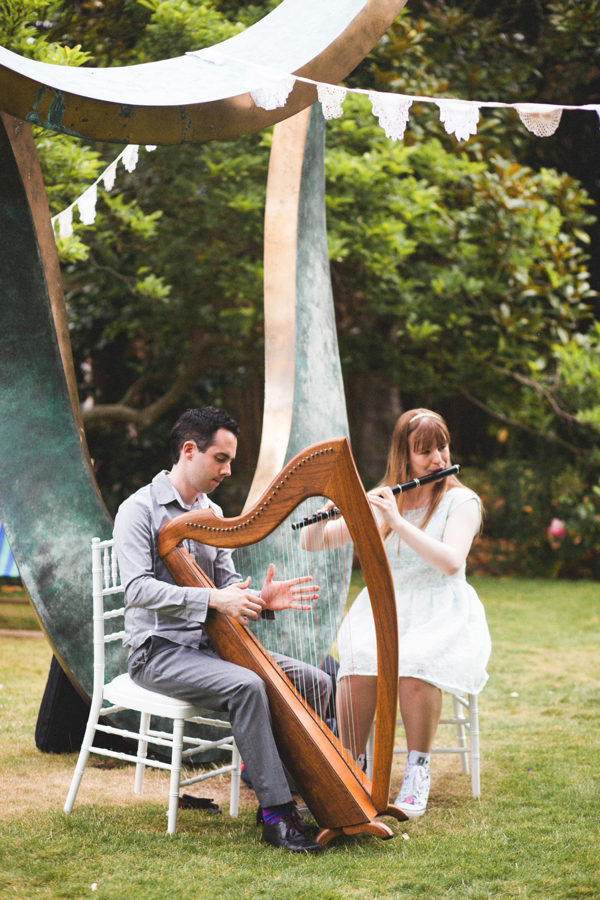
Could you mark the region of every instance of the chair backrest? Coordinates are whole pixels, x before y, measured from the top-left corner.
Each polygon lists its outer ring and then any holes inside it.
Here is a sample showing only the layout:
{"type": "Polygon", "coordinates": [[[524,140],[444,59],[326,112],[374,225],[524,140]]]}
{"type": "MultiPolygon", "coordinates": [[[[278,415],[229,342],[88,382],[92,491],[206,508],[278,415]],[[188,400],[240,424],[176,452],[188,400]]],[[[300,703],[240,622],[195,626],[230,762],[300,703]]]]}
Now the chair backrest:
{"type": "Polygon", "coordinates": [[[123,626],[125,609],[123,604],[124,596],[124,589],[120,581],[118,563],[113,540],[102,541],[98,538],[92,538],[93,635],[94,663],[94,691],[101,688],[103,684],[127,670],[127,655],[122,643],[125,633],[123,626]],[[118,643],[108,659],[105,653],[105,645],[118,643]]]}

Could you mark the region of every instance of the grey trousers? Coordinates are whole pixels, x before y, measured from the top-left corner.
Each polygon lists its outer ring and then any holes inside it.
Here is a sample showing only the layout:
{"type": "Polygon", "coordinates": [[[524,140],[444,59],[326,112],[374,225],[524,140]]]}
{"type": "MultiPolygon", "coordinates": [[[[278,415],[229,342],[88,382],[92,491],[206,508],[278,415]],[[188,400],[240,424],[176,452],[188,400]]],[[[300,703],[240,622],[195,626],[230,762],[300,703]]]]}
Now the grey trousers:
{"type": "MultiPolygon", "coordinates": [[[[268,699],[263,680],[250,670],[221,659],[207,637],[203,635],[198,648],[174,643],[154,635],[130,655],[128,666],[130,677],[142,687],[184,700],[208,710],[227,713],[237,745],[261,807],[283,804],[291,800],[291,792],[273,737],[268,699]]],[[[277,654],[271,654],[309,704],[322,715],[331,692],[331,679],[325,672],[302,662],[277,654]]]]}

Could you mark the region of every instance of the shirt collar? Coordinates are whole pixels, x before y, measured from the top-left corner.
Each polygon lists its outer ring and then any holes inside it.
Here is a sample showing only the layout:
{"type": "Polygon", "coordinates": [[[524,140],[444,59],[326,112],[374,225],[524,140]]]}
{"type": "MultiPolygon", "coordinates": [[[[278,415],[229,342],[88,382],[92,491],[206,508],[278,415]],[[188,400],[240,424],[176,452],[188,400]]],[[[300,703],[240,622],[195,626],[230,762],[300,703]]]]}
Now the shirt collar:
{"type": "Polygon", "coordinates": [[[207,495],[203,493],[198,494],[195,502],[191,505],[186,504],[182,499],[179,493],[169,479],[167,470],[163,470],[154,477],[152,483],[155,493],[155,497],[158,504],[167,505],[175,501],[184,510],[208,508],[210,504],[207,495]]]}

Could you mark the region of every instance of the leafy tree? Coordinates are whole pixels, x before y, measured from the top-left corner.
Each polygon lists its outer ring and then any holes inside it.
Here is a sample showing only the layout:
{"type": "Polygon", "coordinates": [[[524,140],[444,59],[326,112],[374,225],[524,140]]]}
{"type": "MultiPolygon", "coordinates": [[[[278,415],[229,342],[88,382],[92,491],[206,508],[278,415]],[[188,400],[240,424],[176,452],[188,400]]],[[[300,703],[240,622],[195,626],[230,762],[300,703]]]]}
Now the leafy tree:
{"type": "MultiPolygon", "coordinates": [[[[448,411],[463,454],[518,452],[538,452],[538,435],[554,440],[559,461],[593,451],[596,395],[577,387],[578,374],[593,358],[598,339],[590,328],[595,301],[586,255],[588,235],[595,236],[588,195],[566,165],[557,167],[563,125],[554,139],[532,139],[513,111],[487,110],[476,137],[462,144],[444,133],[434,104],[414,104],[404,143],[387,141],[363,98],[348,96],[343,119],[328,123],[327,196],[332,276],[355,448],[360,451],[365,392],[379,392],[371,411],[384,423],[389,404],[431,403],[448,411]],[[497,439],[507,424],[519,426],[507,443],[497,439]]],[[[111,507],[163,464],[168,409],[198,402],[225,402],[241,420],[246,434],[241,468],[250,468],[257,452],[262,394],[262,223],[270,135],[268,131],[227,144],[161,148],[143,156],[136,172],[120,176],[111,193],[101,193],[95,226],[76,226],[75,236],[60,244],[73,339],[90,442],[104,493],[111,507]]],[[[594,89],[597,53],[592,35],[598,4],[501,2],[413,3],[348,81],[348,86],[493,100],[590,100],[594,89]],[[568,94],[551,96],[561,58],[568,94]],[[586,52],[592,76],[584,78],[586,52]]],[[[232,0],[195,3],[190,0],[104,0],[103,4],[72,3],[24,4],[9,0],[3,6],[20,20],[4,43],[19,51],[72,64],[125,65],[178,54],[220,40],[253,23],[278,2],[248,5],[232,0]]],[[[116,154],[114,146],[87,148],[79,142],[45,132],[38,137],[53,212],[70,203],[116,154]]],[[[359,461],[365,474],[373,455],[366,447],[359,461]]],[[[377,442],[385,453],[387,421],[377,442]]],[[[380,460],[373,460],[373,478],[380,473],[380,460]]]]}

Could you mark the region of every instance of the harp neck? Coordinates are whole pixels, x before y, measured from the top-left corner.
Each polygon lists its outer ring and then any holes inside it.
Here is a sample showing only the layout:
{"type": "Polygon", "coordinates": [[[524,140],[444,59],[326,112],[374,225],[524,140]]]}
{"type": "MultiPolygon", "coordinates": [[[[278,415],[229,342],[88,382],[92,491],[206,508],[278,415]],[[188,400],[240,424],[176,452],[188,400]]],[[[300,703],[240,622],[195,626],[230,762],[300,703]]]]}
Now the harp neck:
{"type": "Polygon", "coordinates": [[[216,516],[212,510],[194,510],[176,517],[162,529],[159,538],[159,553],[163,558],[184,539],[191,539],[216,546],[238,547],[258,542],[266,537],[304,500],[312,496],[330,496],[332,491],[338,492],[343,485],[348,485],[348,493],[353,493],[349,483],[361,483],[351,455],[347,438],[312,445],[292,459],[269,485],[258,501],[241,515],[226,519],[216,516]]]}

